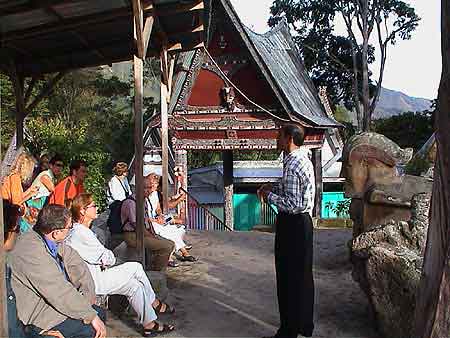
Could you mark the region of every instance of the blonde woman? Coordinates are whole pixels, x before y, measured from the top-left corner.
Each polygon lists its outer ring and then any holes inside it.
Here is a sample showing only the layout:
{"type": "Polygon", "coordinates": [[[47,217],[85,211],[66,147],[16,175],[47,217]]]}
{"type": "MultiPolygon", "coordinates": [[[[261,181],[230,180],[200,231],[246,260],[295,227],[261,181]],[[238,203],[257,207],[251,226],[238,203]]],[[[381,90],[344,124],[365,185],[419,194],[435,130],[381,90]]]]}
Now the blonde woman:
{"type": "MultiPolygon", "coordinates": [[[[38,187],[32,186],[24,191],[22,187],[29,185],[31,182],[35,161],[33,157],[24,151],[18,156],[18,157],[12,167],[9,175],[4,178],[2,184],[2,198],[12,204],[20,206],[22,215],[25,215],[26,209],[25,202],[32,198],[38,191],[38,187]]],[[[26,221],[21,219],[20,224],[20,233],[27,232],[30,228],[26,221]]]]}
{"type": "Polygon", "coordinates": [[[77,251],[88,266],[94,281],[96,294],[101,295],[119,294],[127,296],[129,302],[138,315],[143,328],[143,337],[152,336],[156,334],[169,332],[174,330],[174,326],[166,324],[160,324],[156,321],[157,317],[156,313],[173,313],[174,309],[157,299],[148,278],[143,269],[141,264],[136,262],[129,262],[114,266],[116,259],[113,252],[105,248],[90,229],[92,221],[97,218],[97,210],[91,194],[83,193],[74,198],[71,208],[74,223],[72,232],[66,240],[67,244],[77,251]]]}

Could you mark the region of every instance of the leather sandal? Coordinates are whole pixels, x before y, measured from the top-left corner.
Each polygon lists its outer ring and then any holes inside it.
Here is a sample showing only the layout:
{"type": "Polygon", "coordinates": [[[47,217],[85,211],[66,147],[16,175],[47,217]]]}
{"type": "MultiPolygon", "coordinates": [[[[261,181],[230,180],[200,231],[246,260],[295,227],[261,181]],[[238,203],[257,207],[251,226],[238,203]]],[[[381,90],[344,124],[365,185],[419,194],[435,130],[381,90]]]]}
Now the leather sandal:
{"type": "Polygon", "coordinates": [[[195,256],[189,255],[185,256],[181,256],[179,259],[180,261],[187,262],[194,262],[198,260],[194,257],[195,256]]]}
{"type": "Polygon", "coordinates": [[[145,328],[143,328],[143,337],[154,337],[160,334],[162,334],[170,332],[174,330],[176,328],[172,325],[166,324],[161,324],[157,322],[156,321],[154,325],[151,329],[145,328]]]}
{"type": "Polygon", "coordinates": [[[171,314],[175,313],[175,308],[174,308],[170,306],[166,303],[165,303],[158,299],[159,303],[154,309],[157,314],[171,314]],[[163,311],[161,311],[164,304],[165,306],[165,310],[163,311]]]}

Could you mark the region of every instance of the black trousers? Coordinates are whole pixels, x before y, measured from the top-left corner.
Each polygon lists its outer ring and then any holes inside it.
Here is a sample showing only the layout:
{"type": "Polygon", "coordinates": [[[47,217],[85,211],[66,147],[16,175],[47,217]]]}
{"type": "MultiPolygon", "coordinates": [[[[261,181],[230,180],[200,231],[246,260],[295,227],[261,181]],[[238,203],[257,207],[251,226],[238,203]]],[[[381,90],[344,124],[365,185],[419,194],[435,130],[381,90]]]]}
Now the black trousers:
{"type": "Polygon", "coordinates": [[[277,218],[275,244],[275,259],[277,286],[277,290],[280,318],[280,327],[275,337],[280,338],[296,338],[298,334],[308,337],[312,336],[314,327],[313,320],[314,296],[314,284],[312,272],[313,258],[313,227],[312,220],[309,214],[302,214],[292,215],[284,213],[280,213],[277,218]]]}

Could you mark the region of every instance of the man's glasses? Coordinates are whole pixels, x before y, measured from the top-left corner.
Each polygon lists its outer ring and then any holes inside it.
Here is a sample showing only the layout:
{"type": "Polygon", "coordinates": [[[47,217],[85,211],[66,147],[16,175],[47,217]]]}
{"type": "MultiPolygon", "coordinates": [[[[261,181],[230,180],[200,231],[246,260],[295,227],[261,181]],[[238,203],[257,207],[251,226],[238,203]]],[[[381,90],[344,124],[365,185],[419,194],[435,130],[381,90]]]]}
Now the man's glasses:
{"type": "Polygon", "coordinates": [[[55,163],[55,166],[59,167],[63,167],[65,165],[62,163],[55,163]]]}

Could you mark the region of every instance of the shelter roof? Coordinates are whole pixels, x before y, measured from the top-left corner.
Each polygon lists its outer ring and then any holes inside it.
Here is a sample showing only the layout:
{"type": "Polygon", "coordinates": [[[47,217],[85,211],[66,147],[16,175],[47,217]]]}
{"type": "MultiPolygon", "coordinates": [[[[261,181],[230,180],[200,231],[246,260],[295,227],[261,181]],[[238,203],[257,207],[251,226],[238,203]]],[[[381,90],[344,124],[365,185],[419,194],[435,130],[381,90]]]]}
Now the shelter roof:
{"type": "MultiPolygon", "coordinates": [[[[133,34],[133,17],[132,0],[7,0],[0,0],[0,63],[0,71],[7,72],[8,59],[12,59],[16,62],[19,74],[29,76],[107,64],[131,59],[136,52],[136,44],[133,34]]],[[[151,15],[156,16],[149,44],[151,51],[158,52],[163,43],[168,45],[170,53],[196,49],[204,41],[209,19],[208,15],[209,0],[149,0],[141,2],[145,18],[151,15]]]]}

